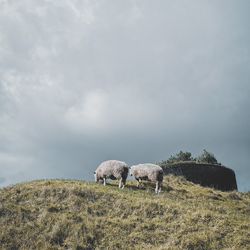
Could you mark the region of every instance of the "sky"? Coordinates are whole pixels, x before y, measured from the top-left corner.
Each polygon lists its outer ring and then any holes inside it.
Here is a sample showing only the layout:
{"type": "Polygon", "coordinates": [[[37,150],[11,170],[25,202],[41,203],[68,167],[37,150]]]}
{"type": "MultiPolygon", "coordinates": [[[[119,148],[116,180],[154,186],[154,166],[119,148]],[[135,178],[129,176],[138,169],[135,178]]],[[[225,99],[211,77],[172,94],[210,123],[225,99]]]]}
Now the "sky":
{"type": "Polygon", "coordinates": [[[165,160],[179,151],[189,151],[196,157],[204,148],[215,154],[218,161],[234,170],[240,191],[250,190],[250,48],[250,1],[246,0],[183,0],[179,1],[169,0],[90,0],[0,0],[0,186],[5,186],[19,182],[47,178],[67,178],[93,180],[93,172],[100,162],[110,159],[117,159],[132,164],[165,160]]]}

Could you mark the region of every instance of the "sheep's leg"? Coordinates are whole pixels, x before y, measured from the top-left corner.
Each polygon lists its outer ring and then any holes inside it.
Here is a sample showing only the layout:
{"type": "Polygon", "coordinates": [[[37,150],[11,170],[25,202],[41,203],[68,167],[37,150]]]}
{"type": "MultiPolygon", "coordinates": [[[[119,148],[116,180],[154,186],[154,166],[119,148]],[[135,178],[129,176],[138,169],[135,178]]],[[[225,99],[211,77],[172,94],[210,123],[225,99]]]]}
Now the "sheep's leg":
{"type": "Polygon", "coordinates": [[[136,178],[137,184],[137,188],[139,188],[140,183],[139,178],[136,178]]]}
{"type": "Polygon", "coordinates": [[[139,189],[140,184],[139,180],[137,180],[137,186],[139,189]]]}
{"type": "Polygon", "coordinates": [[[158,195],[159,189],[159,181],[157,181],[156,184],[155,193],[157,193],[158,195]]]}
{"type": "Polygon", "coordinates": [[[139,189],[142,183],[142,180],[139,178],[135,180],[137,180],[137,186],[139,189]]]}
{"type": "Polygon", "coordinates": [[[139,177],[139,187],[142,187],[142,181],[139,177]]]}
{"type": "Polygon", "coordinates": [[[122,177],[119,182],[119,188],[122,188],[122,177]]]}
{"type": "Polygon", "coordinates": [[[160,193],[162,188],[162,182],[159,182],[158,193],[160,193]]]}
{"type": "Polygon", "coordinates": [[[106,178],[103,178],[103,185],[106,186],[106,178]]]}
{"type": "Polygon", "coordinates": [[[122,188],[123,190],[126,184],[126,179],[122,179],[122,188]]]}

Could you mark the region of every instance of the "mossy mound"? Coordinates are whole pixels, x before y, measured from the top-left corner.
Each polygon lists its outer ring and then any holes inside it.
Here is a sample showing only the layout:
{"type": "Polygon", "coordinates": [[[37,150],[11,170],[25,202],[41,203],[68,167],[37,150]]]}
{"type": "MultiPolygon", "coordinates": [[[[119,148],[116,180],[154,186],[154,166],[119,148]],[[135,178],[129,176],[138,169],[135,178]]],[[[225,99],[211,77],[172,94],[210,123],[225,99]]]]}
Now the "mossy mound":
{"type": "Polygon", "coordinates": [[[127,187],[123,190],[119,190],[115,184],[104,186],[98,184],[69,180],[34,181],[0,189],[0,249],[7,249],[137,249],[250,249],[250,193],[230,192],[226,193],[195,185],[180,177],[166,176],[164,182],[163,192],[159,195],[154,195],[154,187],[148,183],[144,189],[137,190],[134,182],[129,182],[127,187]]]}
{"type": "Polygon", "coordinates": [[[173,174],[179,176],[184,176],[187,180],[200,185],[207,187],[212,187],[222,191],[230,191],[237,190],[237,185],[236,178],[235,174],[233,170],[227,167],[217,164],[199,163],[191,161],[184,161],[182,162],[178,162],[169,164],[164,162],[159,164],[163,169],[165,174],[173,174]]]}

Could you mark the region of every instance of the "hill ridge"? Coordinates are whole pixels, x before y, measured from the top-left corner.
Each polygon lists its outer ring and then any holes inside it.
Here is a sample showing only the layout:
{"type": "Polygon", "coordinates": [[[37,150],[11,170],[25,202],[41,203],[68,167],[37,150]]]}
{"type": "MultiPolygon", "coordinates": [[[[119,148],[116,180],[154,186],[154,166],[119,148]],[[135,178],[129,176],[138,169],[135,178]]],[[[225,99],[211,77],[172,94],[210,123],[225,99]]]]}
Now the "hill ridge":
{"type": "Polygon", "coordinates": [[[250,249],[250,193],[228,192],[222,192],[209,188],[205,188],[187,181],[183,178],[172,176],[165,176],[163,192],[159,195],[154,195],[154,186],[149,183],[144,185],[144,189],[138,190],[133,182],[129,182],[123,191],[118,189],[115,181],[105,187],[99,184],[75,180],[43,180],[24,183],[0,189],[0,246],[4,249],[132,249],[250,249]]]}

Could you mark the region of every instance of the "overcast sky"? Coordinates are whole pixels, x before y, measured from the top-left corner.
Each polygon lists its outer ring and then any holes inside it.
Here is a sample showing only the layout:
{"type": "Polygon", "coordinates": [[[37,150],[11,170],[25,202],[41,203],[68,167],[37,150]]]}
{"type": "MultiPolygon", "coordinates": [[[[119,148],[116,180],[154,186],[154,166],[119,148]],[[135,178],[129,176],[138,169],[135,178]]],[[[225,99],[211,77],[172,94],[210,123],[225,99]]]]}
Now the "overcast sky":
{"type": "Polygon", "coordinates": [[[235,170],[240,191],[250,190],[250,18],[250,1],[246,0],[191,0],[173,1],[130,0],[101,0],[97,1],[67,0],[0,0],[0,185],[4,186],[26,180],[46,178],[74,178],[92,180],[94,170],[101,161],[109,159],[117,159],[125,161],[129,164],[161,161],[180,150],[192,152],[195,156],[205,149],[214,153],[218,161],[235,170]]]}

